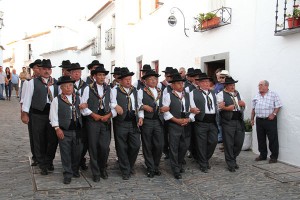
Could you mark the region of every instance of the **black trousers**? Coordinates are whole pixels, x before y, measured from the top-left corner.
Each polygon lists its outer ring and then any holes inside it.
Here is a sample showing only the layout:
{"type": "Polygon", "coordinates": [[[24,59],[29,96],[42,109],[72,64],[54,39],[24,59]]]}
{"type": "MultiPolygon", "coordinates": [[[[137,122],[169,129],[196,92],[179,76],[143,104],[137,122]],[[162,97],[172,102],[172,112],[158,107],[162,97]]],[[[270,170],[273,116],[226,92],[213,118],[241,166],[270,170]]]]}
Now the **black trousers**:
{"type": "Polygon", "coordinates": [[[34,143],[34,149],[37,160],[39,164],[40,169],[47,168],[52,164],[55,157],[56,149],[57,149],[58,141],[55,130],[54,129],[50,124],[49,120],[49,116],[47,115],[36,114],[32,113],[31,115],[32,123],[32,131],[34,143]]]}
{"type": "Polygon", "coordinates": [[[30,147],[32,155],[32,160],[35,161],[36,161],[36,158],[34,148],[34,143],[32,131],[32,121],[31,112],[29,112],[29,116],[28,129],[29,137],[30,147]]]}
{"type": "Polygon", "coordinates": [[[195,140],[196,144],[195,146],[197,154],[198,164],[199,162],[200,167],[207,168],[209,165],[208,161],[212,156],[215,150],[216,146],[218,142],[218,131],[216,123],[215,123],[194,122],[195,132],[195,140]]]}
{"type": "Polygon", "coordinates": [[[81,166],[85,164],[86,163],[86,159],[85,156],[87,152],[89,147],[88,144],[88,139],[87,122],[87,117],[83,116],[82,117],[82,125],[83,123],[82,130],[81,139],[82,145],[82,149],[80,161],[79,165],[81,166]]]}
{"type": "Polygon", "coordinates": [[[196,145],[197,146],[196,142],[195,127],[195,122],[191,122],[191,134],[190,141],[190,145],[188,150],[189,150],[191,154],[194,159],[198,160],[197,151],[196,145]]]}
{"type": "Polygon", "coordinates": [[[276,117],[272,120],[256,118],[256,127],[258,143],[259,153],[260,151],[260,157],[264,159],[267,158],[268,153],[267,146],[266,138],[268,138],[269,142],[269,148],[271,152],[270,158],[275,159],[277,159],[279,154],[279,143],[278,139],[277,122],[277,117],[276,117]]]}
{"type": "Polygon", "coordinates": [[[137,158],[140,147],[141,140],[140,139],[140,134],[138,131],[136,122],[126,121],[119,121],[115,120],[115,125],[114,129],[116,138],[115,138],[117,146],[116,145],[119,164],[120,169],[123,175],[124,174],[129,175],[134,166],[135,163],[137,158]]]}
{"type": "Polygon", "coordinates": [[[167,155],[169,155],[169,141],[168,126],[169,121],[168,123],[168,121],[164,121],[163,133],[164,135],[164,140],[163,153],[167,155]]]}
{"type": "Polygon", "coordinates": [[[238,120],[228,120],[222,119],[222,124],[223,138],[224,148],[225,158],[226,162],[229,167],[234,167],[237,165],[236,160],[237,156],[240,154],[242,147],[244,141],[245,133],[242,127],[242,121],[238,120]]]}
{"type": "Polygon", "coordinates": [[[82,146],[79,138],[76,138],[76,134],[75,130],[63,130],[64,135],[64,139],[58,141],[60,149],[62,166],[64,171],[63,172],[64,177],[71,178],[72,178],[74,173],[78,172],[82,146]]]}
{"type": "Polygon", "coordinates": [[[144,120],[141,133],[142,143],[142,148],[146,166],[149,171],[153,171],[158,170],[162,153],[164,142],[163,127],[161,121],[158,119],[144,119],[144,120]]]}
{"type": "Polygon", "coordinates": [[[168,125],[169,135],[170,155],[170,161],[172,170],[174,174],[179,172],[182,167],[185,155],[187,151],[190,144],[190,125],[183,127],[172,122],[169,122],[168,125]]]}
{"type": "Polygon", "coordinates": [[[111,126],[107,123],[105,123],[89,119],[87,120],[88,140],[89,146],[90,162],[91,170],[93,175],[96,176],[100,176],[100,171],[105,169],[106,167],[110,149],[109,147],[111,139],[111,126]]]}

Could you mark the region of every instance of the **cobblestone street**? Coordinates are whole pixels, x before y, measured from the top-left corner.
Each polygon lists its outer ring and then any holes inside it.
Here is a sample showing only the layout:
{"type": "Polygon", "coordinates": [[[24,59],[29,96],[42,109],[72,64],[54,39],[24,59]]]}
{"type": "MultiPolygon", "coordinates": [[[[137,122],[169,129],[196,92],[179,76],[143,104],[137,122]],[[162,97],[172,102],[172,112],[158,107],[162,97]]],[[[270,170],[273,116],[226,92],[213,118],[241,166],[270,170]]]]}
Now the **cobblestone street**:
{"type": "Polygon", "coordinates": [[[258,163],[253,160],[257,155],[249,151],[243,151],[238,158],[239,169],[234,173],[228,172],[223,154],[217,146],[215,153],[211,161],[211,168],[208,173],[202,173],[194,160],[186,158],[186,170],[183,174],[183,179],[179,180],[174,179],[168,160],[161,159],[161,167],[162,175],[151,178],[145,176],[146,171],[141,150],[136,165],[136,173],[127,181],[122,180],[121,174],[118,168],[113,140],[112,139],[108,167],[108,172],[109,178],[96,183],[92,181],[90,170],[81,173],[81,177],[77,179],[73,178],[71,184],[65,186],[62,182],[62,168],[60,160],[59,150],[58,149],[54,165],[55,170],[47,176],[41,176],[38,169],[30,166],[30,153],[29,140],[27,126],[22,123],[20,119],[20,106],[16,97],[12,97],[12,101],[0,101],[0,132],[1,136],[0,147],[0,175],[1,179],[0,186],[0,199],[98,199],[201,199],[300,199],[300,168],[295,167],[282,163],[270,164],[266,161],[258,163]]]}

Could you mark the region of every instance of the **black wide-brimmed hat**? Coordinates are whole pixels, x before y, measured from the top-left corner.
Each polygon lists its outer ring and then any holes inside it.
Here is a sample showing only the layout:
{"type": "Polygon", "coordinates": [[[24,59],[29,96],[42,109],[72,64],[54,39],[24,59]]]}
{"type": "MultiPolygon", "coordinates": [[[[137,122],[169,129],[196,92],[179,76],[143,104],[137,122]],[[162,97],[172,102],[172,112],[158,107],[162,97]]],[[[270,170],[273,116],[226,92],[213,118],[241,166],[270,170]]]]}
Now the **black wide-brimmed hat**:
{"type": "Polygon", "coordinates": [[[91,71],[91,75],[94,75],[98,73],[104,73],[106,75],[110,72],[108,71],[104,68],[104,65],[99,65],[101,66],[97,66],[94,70],[91,71]]]}
{"type": "Polygon", "coordinates": [[[93,60],[90,64],[87,65],[87,68],[90,70],[93,66],[97,65],[98,66],[103,66],[104,68],[104,65],[97,60],[93,60]]]}
{"type": "Polygon", "coordinates": [[[84,68],[85,67],[81,67],[79,63],[73,63],[70,65],[71,66],[67,68],[68,71],[77,70],[83,70],[84,68]]]}
{"type": "Polygon", "coordinates": [[[226,81],[222,84],[233,84],[238,82],[238,80],[235,80],[231,77],[226,77],[225,80],[226,81]]]}
{"type": "Polygon", "coordinates": [[[194,77],[202,74],[202,73],[201,69],[194,69],[194,73],[189,76],[194,77]]]}
{"type": "Polygon", "coordinates": [[[126,67],[122,67],[120,70],[120,76],[117,78],[121,79],[128,76],[132,76],[136,73],[133,72],[130,72],[128,68],[126,67]]]}
{"type": "Polygon", "coordinates": [[[197,80],[199,81],[204,80],[208,80],[206,79],[210,80],[214,80],[205,73],[203,73],[199,74],[199,77],[194,80],[197,80]]]}
{"type": "Polygon", "coordinates": [[[110,74],[120,75],[120,69],[122,68],[118,67],[115,67],[113,72],[110,74]]]}
{"type": "Polygon", "coordinates": [[[161,71],[167,74],[172,72],[173,68],[174,67],[165,67],[167,68],[163,71],[161,71]]]}
{"type": "Polygon", "coordinates": [[[189,76],[194,73],[194,70],[196,69],[192,68],[188,68],[186,75],[189,76]]]}
{"type": "Polygon", "coordinates": [[[39,59],[36,59],[36,60],[28,66],[31,68],[32,68],[36,65],[42,64],[40,63],[43,62],[39,59]]]}
{"type": "Polygon", "coordinates": [[[147,71],[152,70],[151,66],[148,64],[144,64],[146,65],[143,65],[142,69],[139,71],[145,71],[143,72],[147,71]]]}
{"type": "Polygon", "coordinates": [[[185,79],[181,77],[182,76],[178,73],[177,73],[173,75],[172,76],[172,80],[168,82],[171,83],[182,81],[185,81],[185,79]]]}
{"type": "Polygon", "coordinates": [[[71,78],[69,77],[71,76],[61,76],[58,81],[57,84],[58,85],[60,85],[66,83],[75,83],[75,80],[71,78]]]}
{"type": "Polygon", "coordinates": [[[144,76],[142,76],[142,79],[146,79],[146,78],[151,76],[160,77],[159,73],[158,75],[154,70],[150,70],[146,71],[144,76]]]}
{"type": "Polygon", "coordinates": [[[38,63],[38,67],[50,68],[54,68],[56,66],[52,66],[51,61],[50,59],[43,59],[39,65],[38,63]]]}
{"type": "Polygon", "coordinates": [[[68,60],[63,60],[61,65],[58,67],[63,68],[67,68],[71,67],[71,62],[68,60]]]}
{"type": "Polygon", "coordinates": [[[176,74],[180,74],[178,70],[179,69],[173,68],[172,69],[169,73],[170,74],[166,76],[171,77],[175,75],[176,74]]]}

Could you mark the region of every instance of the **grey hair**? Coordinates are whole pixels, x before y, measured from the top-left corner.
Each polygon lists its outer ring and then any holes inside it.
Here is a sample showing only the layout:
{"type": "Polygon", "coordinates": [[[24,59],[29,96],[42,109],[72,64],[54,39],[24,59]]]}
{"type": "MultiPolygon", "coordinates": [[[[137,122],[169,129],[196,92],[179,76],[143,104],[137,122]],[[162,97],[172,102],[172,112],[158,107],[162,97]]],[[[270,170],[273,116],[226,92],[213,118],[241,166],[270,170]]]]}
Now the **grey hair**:
{"type": "Polygon", "coordinates": [[[267,86],[269,86],[269,81],[265,80],[264,79],[264,84],[267,86]]]}

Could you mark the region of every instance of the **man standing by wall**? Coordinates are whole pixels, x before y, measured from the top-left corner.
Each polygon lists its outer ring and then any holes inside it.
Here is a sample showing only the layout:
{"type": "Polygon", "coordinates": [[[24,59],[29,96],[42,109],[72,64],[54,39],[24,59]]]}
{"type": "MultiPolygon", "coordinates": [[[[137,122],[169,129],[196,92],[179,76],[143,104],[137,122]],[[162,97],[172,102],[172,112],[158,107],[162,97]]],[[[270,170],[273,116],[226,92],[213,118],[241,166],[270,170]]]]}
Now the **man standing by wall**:
{"type": "Polygon", "coordinates": [[[13,88],[15,89],[17,98],[19,98],[19,77],[16,73],[16,71],[14,68],[12,71],[12,81],[11,79],[12,84],[12,88],[13,88]]]}
{"type": "Polygon", "coordinates": [[[254,161],[259,161],[266,160],[268,152],[267,150],[266,137],[268,137],[269,143],[269,148],[271,152],[269,163],[276,163],[278,158],[279,151],[279,147],[277,125],[277,115],[282,105],[278,95],[274,92],[269,90],[269,83],[267,80],[259,81],[259,92],[252,101],[252,105],[253,107],[251,117],[251,121],[252,127],[254,124],[254,118],[256,115],[256,126],[258,145],[259,150],[260,154],[254,161]]]}

